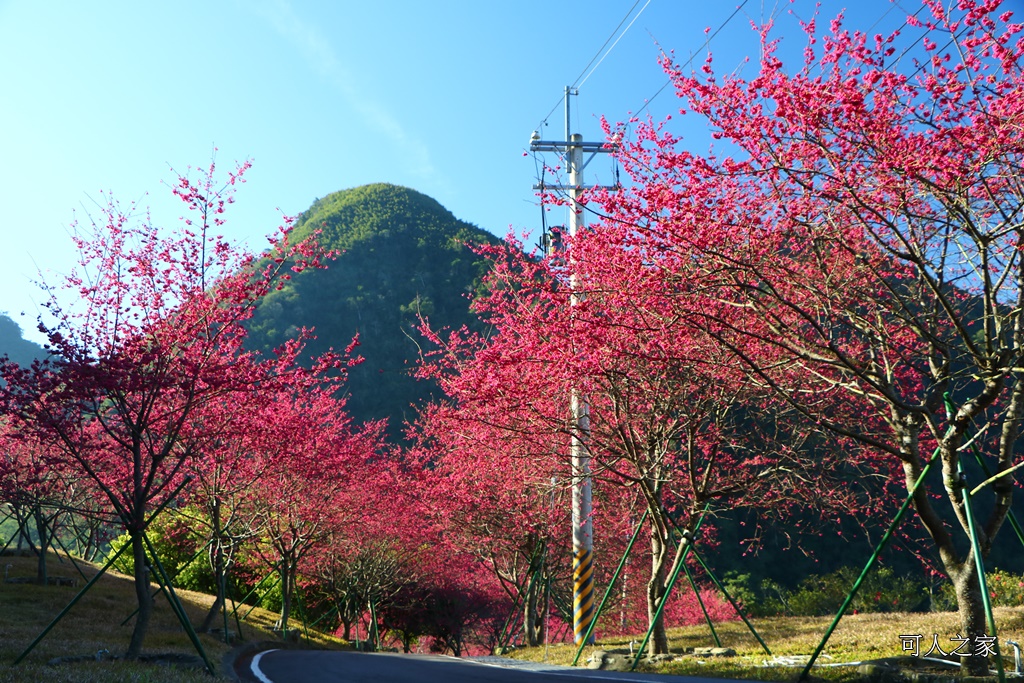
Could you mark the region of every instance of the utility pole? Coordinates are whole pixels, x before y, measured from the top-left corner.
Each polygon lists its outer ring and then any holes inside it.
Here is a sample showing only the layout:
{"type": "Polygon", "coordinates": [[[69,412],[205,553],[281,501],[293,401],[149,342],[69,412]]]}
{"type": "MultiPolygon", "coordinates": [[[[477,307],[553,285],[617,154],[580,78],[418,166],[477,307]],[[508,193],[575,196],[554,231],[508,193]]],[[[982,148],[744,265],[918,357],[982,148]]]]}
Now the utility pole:
{"type": "MultiPolygon", "coordinates": [[[[573,621],[575,641],[579,645],[594,619],[592,485],[590,458],[586,444],[589,434],[589,404],[578,388],[573,387],[570,394],[571,426],[570,452],[572,480],[573,597],[573,621]]],[[[533,189],[546,190],[566,190],[569,194],[569,236],[574,239],[585,227],[583,208],[579,201],[583,190],[583,169],[596,154],[611,152],[615,148],[605,143],[588,143],[583,141],[581,134],[571,134],[570,111],[570,97],[579,92],[567,86],[565,90],[566,138],[564,142],[542,141],[536,131],[531,140],[531,151],[550,151],[564,153],[568,168],[568,186],[546,186],[543,181],[533,189]],[[587,151],[591,154],[584,162],[584,155],[587,151]]],[[[570,263],[570,307],[574,308],[583,300],[575,270],[570,263]]]]}

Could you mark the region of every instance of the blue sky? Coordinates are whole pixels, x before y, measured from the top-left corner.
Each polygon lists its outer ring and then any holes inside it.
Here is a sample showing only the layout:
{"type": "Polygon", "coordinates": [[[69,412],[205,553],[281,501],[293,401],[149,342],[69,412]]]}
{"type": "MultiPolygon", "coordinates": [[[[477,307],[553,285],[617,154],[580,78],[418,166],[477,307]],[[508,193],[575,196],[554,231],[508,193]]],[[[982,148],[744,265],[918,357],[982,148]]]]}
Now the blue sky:
{"type": "MultiPolygon", "coordinates": [[[[98,213],[99,190],[152,207],[154,221],[173,229],[181,212],[166,186],[176,169],[209,164],[214,145],[223,170],[249,157],[255,163],[223,230],[230,239],[255,251],[280,222],[280,212],[295,214],[330,192],[380,181],[408,186],[434,197],[458,217],[500,235],[536,229],[541,219],[534,194],[535,161],[524,154],[532,131],[549,115],[544,139],[564,138],[563,87],[583,81],[573,102],[573,131],[599,141],[598,116],[620,121],[641,108],[667,82],[657,63],[659,48],[672,49],[683,60],[696,51],[703,60],[706,27],[716,31],[743,0],[594,0],[585,3],[554,0],[398,0],[371,2],[260,0],[185,0],[173,3],[108,0],[101,2],[0,0],[0,218],[7,259],[0,273],[0,308],[20,323],[28,338],[41,341],[34,329],[43,297],[32,281],[41,276],[54,284],[74,265],[75,253],[68,235],[70,222],[98,213]],[[588,65],[609,38],[614,47],[591,73],[588,65]]],[[[749,25],[775,15],[788,53],[798,55],[804,43],[793,17],[811,18],[812,0],[749,0],[711,43],[718,69],[754,73],[759,44],[749,25]]],[[[829,18],[849,3],[849,26],[893,28],[919,6],[913,0],[894,8],[888,0],[823,1],[822,15],[829,18]]],[[[666,88],[646,109],[656,120],[676,111],[675,96],[666,88]]],[[[706,150],[707,136],[694,116],[685,118],[687,144],[706,150]]],[[[587,167],[588,182],[610,179],[611,165],[600,158],[587,167]]]]}

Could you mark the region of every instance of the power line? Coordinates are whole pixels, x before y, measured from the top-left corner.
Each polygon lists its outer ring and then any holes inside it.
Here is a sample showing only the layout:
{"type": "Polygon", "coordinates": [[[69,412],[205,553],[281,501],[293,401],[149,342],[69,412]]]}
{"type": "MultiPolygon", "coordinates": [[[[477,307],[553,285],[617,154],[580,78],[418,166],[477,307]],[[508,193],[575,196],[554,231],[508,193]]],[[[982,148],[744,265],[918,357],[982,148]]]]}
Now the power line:
{"type": "MultiPolygon", "coordinates": [[[[702,49],[706,48],[712,40],[743,8],[749,0],[744,0],[742,2],[714,33],[710,34],[703,44],[702,49]]],[[[642,107],[637,111],[635,115],[642,113],[657,96],[671,83],[671,79],[667,79],[665,83],[656,91],[654,95],[647,99],[642,107]]],[[[683,67],[690,65],[697,55],[693,54],[682,66],[683,67]]]]}
{"type": "MultiPolygon", "coordinates": [[[[577,88],[590,77],[611,51],[649,4],[651,0],[648,0],[626,28],[618,37],[610,49],[601,56],[602,52],[637,7],[642,0],[636,0],[606,40],[593,56],[570,86],[570,90],[577,88]],[[601,60],[595,66],[594,63],[600,56],[601,60]],[[594,65],[593,69],[589,68],[594,65]]],[[[567,95],[563,94],[556,102],[551,109],[540,121],[537,127],[538,131],[546,124],[549,118],[562,103],[567,95]]]]}
{"type": "MultiPolygon", "coordinates": [[[[611,46],[604,54],[594,67],[590,71],[575,87],[580,88],[586,81],[597,69],[608,55],[615,47],[622,38],[628,31],[650,3],[651,0],[647,0],[647,1],[642,9],[636,15],[627,27],[622,32],[611,46]]],[[[626,19],[624,17],[623,21],[626,19]]],[[[619,25],[621,26],[621,21],[619,25]]],[[[607,45],[607,40],[605,44],[607,45]]],[[[579,80],[579,77],[576,78],[579,80]]]]}
{"type": "MultiPolygon", "coordinates": [[[[640,2],[641,0],[636,1],[609,36],[601,47],[597,51],[573,82],[572,87],[578,87],[577,84],[590,67],[615,35],[616,33],[640,2]]],[[[648,0],[648,5],[651,0],[648,0]]]]}

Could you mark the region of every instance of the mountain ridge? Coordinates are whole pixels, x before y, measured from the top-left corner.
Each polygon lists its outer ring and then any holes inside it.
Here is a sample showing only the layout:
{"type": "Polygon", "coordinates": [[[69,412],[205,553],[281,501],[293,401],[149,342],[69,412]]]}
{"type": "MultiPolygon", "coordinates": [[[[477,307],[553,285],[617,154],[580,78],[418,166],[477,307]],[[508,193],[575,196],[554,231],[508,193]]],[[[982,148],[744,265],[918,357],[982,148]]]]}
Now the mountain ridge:
{"type": "Polygon", "coordinates": [[[33,360],[47,358],[47,353],[42,346],[24,338],[22,330],[15,320],[5,313],[0,313],[0,355],[7,355],[9,359],[24,367],[30,365],[33,360]]]}
{"type": "Polygon", "coordinates": [[[271,292],[258,306],[250,325],[251,347],[268,351],[294,336],[300,327],[314,328],[317,339],[307,346],[310,356],[347,346],[355,334],[359,334],[359,352],[366,360],[348,373],[349,406],[354,417],[361,420],[388,418],[391,437],[401,438],[401,422],[415,417],[414,407],[431,397],[430,387],[409,375],[419,355],[416,327],[420,315],[427,316],[436,327],[477,326],[479,321],[469,312],[470,301],[486,269],[486,262],[466,245],[499,242],[491,233],[459,219],[434,199],[412,189],[386,183],[376,183],[334,192],[316,201],[296,219],[292,239],[303,239],[318,230],[322,247],[340,252],[324,269],[309,269],[294,275],[280,291],[271,292]]]}

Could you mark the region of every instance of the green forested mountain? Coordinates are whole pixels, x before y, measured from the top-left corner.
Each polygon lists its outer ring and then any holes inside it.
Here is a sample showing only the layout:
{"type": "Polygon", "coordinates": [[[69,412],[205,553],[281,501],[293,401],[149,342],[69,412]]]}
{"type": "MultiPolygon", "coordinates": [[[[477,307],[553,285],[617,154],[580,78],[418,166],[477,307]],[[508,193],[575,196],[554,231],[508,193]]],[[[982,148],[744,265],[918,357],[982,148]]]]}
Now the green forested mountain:
{"type": "Polygon", "coordinates": [[[22,330],[16,322],[5,314],[0,314],[0,355],[6,355],[13,361],[23,366],[30,365],[33,360],[46,358],[46,353],[42,347],[22,337],[22,330]]]}
{"type": "Polygon", "coordinates": [[[418,355],[417,313],[423,313],[435,327],[472,324],[468,296],[478,284],[486,266],[464,244],[497,241],[493,235],[457,219],[436,201],[410,189],[387,184],[373,184],[335,193],[318,200],[298,218],[294,232],[299,239],[319,228],[321,245],[342,252],[326,269],[300,272],[280,291],[271,293],[261,303],[251,324],[251,342],[255,348],[270,349],[293,336],[299,327],[314,327],[318,338],[308,349],[316,355],[331,347],[340,350],[358,333],[364,363],[351,371],[348,385],[351,411],[358,420],[389,417],[391,434],[399,435],[403,420],[414,417],[412,406],[428,397],[431,387],[408,376],[418,355]]]}

